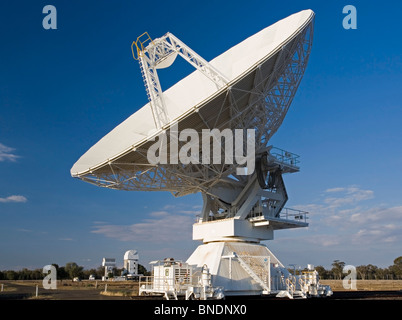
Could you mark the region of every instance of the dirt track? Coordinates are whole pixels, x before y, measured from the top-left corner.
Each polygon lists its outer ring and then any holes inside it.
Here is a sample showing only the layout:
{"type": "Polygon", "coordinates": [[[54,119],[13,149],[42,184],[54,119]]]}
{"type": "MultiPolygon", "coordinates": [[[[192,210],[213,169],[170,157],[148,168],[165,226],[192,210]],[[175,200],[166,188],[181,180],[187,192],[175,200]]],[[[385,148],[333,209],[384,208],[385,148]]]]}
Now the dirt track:
{"type": "Polygon", "coordinates": [[[0,300],[7,299],[15,300],[24,299],[54,300],[130,300],[130,297],[118,297],[102,295],[101,292],[104,289],[81,288],[71,289],[67,289],[59,288],[55,290],[46,290],[40,285],[38,291],[38,298],[35,297],[36,291],[35,286],[30,286],[21,284],[13,283],[7,283],[5,286],[5,291],[0,293],[0,300]]]}

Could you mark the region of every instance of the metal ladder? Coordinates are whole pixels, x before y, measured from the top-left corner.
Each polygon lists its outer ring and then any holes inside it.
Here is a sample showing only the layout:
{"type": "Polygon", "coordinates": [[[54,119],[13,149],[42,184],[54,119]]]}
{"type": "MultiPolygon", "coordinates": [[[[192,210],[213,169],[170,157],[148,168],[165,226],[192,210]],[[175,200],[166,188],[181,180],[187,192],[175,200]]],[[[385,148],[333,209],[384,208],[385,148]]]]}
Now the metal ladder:
{"type": "Polygon", "coordinates": [[[141,72],[141,73],[143,80],[146,91],[147,96],[149,101],[151,101],[151,97],[146,76],[143,64],[143,59],[140,58],[139,60],[139,64],[141,72]]]}

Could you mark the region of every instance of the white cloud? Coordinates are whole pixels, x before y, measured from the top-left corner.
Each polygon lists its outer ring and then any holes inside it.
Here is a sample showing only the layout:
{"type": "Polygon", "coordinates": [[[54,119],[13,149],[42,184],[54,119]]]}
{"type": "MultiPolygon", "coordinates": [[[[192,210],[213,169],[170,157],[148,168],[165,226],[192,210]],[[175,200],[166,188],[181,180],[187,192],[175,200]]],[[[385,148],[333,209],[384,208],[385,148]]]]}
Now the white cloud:
{"type": "Polygon", "coordinates": [[[181,210],[177,212],[185,214],[190,215],[199,215],[201,212],[201,210],[181,210]]]}
{"type": "Polygon", "coordinates": [[[164,216],[169,215],[169,212],[163,210],[161,211],[154,211],[149,214],[150,216],[155,217],[160,217],[164,216]]]}
{"type": "Polygon", "coordinates": [[[166,205],[163,207],[164,210],[173,209],[177,207],[178,206],[172,205],[168,205],[170,204],[166,205]]]}
{"type": "Polygon", "coordinates": [[[375,222],[382,223],[380,222],[395,223],[402,223],[402,206],[397,206],[389,208],[378,207],[364,210],[362,209],[355,213],[350,216],[350,222],[357,224],[364,224],[368,222],[375,222]]]}
{"type": "Polygon", "coordinates": [[[366,200],[373,198],[374,194],[373,190],[364,190],[359,188],[355,186],[350,186],[346,188],[335,188],[327,189],[324,193],[330,193],[332,196],[324,198],[324,202],[328,205],[330,209],[338,208],[349,204],[353,204],[361,201],[366,200]]]}
{"type": "Polygon", "coordinates": [[[323,247],[333,246],[344,247],[379,244],[383,243],[394,244],[402,242],[402,206],[397,206],[391,207],[381,206],[369,207],[364,201],[374,198],[374,192],[370,190],[365,190],[355,186],[341,187],[328,189],[324,192],[321,199],[315,203],[297,206],[298,209],[309,211],[311,213],[310,220],[310,230],[309,235],[305,241],[323,247]]]}
{"type": "Polygon", "coordinates": [[[191,239],[191,227],[194,222],[194,218],[187,216],[173,214],[169,214],[164,211],[152,212],[151,216],[160,218],[158,219],[146,219],[140,222],[129,225],[97,225],[93,227],[94,229],[91,233],[101,234],[107,237],[116,239],[122,241],[144,241],[161,243],[162,242],[170,242],[187,241],[191,239]]]}
{"type": "Polygon", "coordinates": [[[355,186],[350,186],[348,187],[341,187],[326,189],[321,198],[314,203],[293,206],[297,209],[309,212],[312,215],[318,215],[321,217],[333,217],[330,219],[336,219],[335,216],[354,213],[361,208],[360,205],[361,201],[372,199],[375,193],[371,190],[367,190],[361,189],[355,186]]]}
{"type": "Polygon", "coordinates": [[[12,195],[5,198],[0,198],[0,203],[6,203],[11,202],[22,203],[27,202],[27,198],[23,196],[19,195],[12,195]]]}
{"type": "Polygon", "coordinates": [[[172,204],[162,205],[160,210],[155,210],[148,213],[146,217],[135,221],[135,223],[117,224],[113,224],[104,222],[94,221],[91,233],[97,234],[121,241],[156,243],[159,247],[162,243],[173,248],[179,243],[181,249],[185,243],[192,242],[192,226],[195,222],[196,216],[200,211],[194,203],[187,203],[179,202],[173,206],[172,204]]]}
{"type": "Polygon", "coordinates": [[[315,235],[310,235],[304,242],[309,243],[315,246],[321,246],[326,247],[339,245],[341,243],[341,239],[339,236],[333,235],[327,235],[323,236],[322,234],[319,234],[315,235]]]}
{"type": "Polygon", "coordinates": [[[349,219],[349,222],[360,228],[353,238],[356,243],[398,243],[402,242],[402,206],[395,206],[397,207],[383,208],[373,208],[353,214],[349,219]]]}
{"type": "Polygon", "coordinates": [[[328,193],[333,192],[341,192],[345,190],[346,189],[341,187],[338,187],[334,188],[327,189],[324,191],[328,193]]]}
{"type": "Polygon", "coordinates": [[[16,149],[3,145],[5,144],[0,143],[0,162],[5,161],[12,161],[12,162],[16,161],[19,156],[16,155],[12,152],[16,149]]]}

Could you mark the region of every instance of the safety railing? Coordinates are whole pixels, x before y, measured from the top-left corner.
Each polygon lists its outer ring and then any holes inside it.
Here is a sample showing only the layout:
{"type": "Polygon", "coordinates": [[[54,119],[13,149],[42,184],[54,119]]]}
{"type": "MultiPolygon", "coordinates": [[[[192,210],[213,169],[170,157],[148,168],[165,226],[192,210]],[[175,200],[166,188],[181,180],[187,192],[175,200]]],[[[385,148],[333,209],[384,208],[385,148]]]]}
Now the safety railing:
{"type": "Polygon", "coordinates": [[[133,57],[135,60],[139,60],[139,58],[147,45],[151,42],[153,41],[147,32],[145,32],[137,38],[137,40],[132,42],[131,48],[133,57]],[[136,48],[136,50],[135,50],[134,49],[134,45],[136,48]],[[135,54],[135,52],[136,51],[137,54],[135,54]]]}
{"type": "Polygon", "coordinates": [[[201,277],[200,275],[191,275],[193,276],[181,277],[166,277],[144,276],[139,277],[139,288],[140,292],[156,293],[160,293],[171,292],[179,293],[184,290],[191,286],[196,286],[200,285],[201,277]]]}
{"type": "Polygon", "coordinates": [[[280,217],[281,219],[290,220],[307,223],[308,216],[308,212],[296,209],[287,208],[283,208],[280,213],[280,217]]]}
{"type": "Polygon", "coordinates": [[[284,150],[276,147],[272,147],[269,152],[271,156],[273,156],[277,161],[290,166],[297,167],[300,162],[299,157],[300,159],[300,156],[296,154],[284,150]]]}
{"type": "MultiPolygon", "coordinates": [[[[308,213],[309,212],[290,208],[284,207],[279,214],[279,217],[275,217],[280,219],[307,223],[308,215],[308,213]]],[[[271,212],[275,212],[274,208],[268,208],[265,212],[265,214],[263,214],[263,210],[252,210],[248,216],[248,219],[251,221],[264,220],[268,220],[272,217],[271,212]]]]}
{"type": "Polygon", "coordinates": [[[291,277],[287,278],[286,277],[286,281],[287,291],[293,296],[294,293],[296,289],[295,283],[297,281],[294,279],[296,281],[292,281],[291,277]]]}

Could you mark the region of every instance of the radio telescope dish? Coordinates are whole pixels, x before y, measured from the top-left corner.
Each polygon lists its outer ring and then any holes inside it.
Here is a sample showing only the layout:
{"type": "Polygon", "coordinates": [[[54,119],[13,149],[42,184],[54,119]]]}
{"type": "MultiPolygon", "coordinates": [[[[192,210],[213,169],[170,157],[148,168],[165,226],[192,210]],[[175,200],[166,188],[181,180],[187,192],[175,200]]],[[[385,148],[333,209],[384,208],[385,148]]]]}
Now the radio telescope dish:
{"type": "MultiPolygon", "coordinates": [[[[269,146],[269,140],[281,125],[295,95],[307,65],[311,49],[313,37],[314,11],[305,10],[288,17],[262,30],[208,62],[169,32],[161,38],[151,39],[146,32],[135,40],[132,46],[133,56],[139,62],[149,102],[104,137],[81,157],[71,169],[72,176],[102,187],[125,190],[170,191],[177,197],[201,191],[203,199],[203,207],[193,228],[193,240],[202,240],[203,244],[197,247],[186,263],[198,267],[208,266],[212,279],[208,286],[225,288],[225,295],[255,295],[277,293],[281,296],[293,296],[293,291],[288,293],[293,278],[283,279],[284,275],[289,273],[279,261],[260,241],[273,239],[274,230],[307,227],[307,212],[285,208],[288,196],[282,175],[299,171],[299,158],[295,154],[269,146]],[[254,141],[252,153],[253,170],[237,171],[244,168],[242,162],[200,162],[194,158],[186,163],[177,159],[177,150],[189,145],[180,135],[189,128],[197,135],[215,129],[222,133],[240,130],[242,135],[241,144],[248,149],[250,140],[254,141]],[[180,56],[195,67],[195,71],[163,92],[158,78],[157,69],[169,67],[180,56]],[[169,161],[150,161],[148,151],[155,147],[155,138],[161,142],[158,156],[164,155],[169,161]]],[[[228,136],[213,138],[214,157],[221,159],[229,153],[237,153],[240,146],[227,143],[228,136]]],[[[211,147],[193,143],[190,149],[203,159],[210,155],[211,147]]]]}
{"type": "Polygon", "coordinates": [[[138,251],[136,250],[129,250],[125,252],[124,256],[124,260],[138,260],[139,258],[138,251]]]}
{"type": "Polygon", "coordinates": [[[220,179],[231,176],[237,165],[193,164],[186,165],[178,164],[151,165],[147,158],[147,151],[160,132],[168,132],[175,123],[179,130],[190,127],[200,133],[203,129],[216,128],[220,130],[252,128],[256,130],[256,154],[266,151],[270,139],[280,126],[293,99],[306,67],[312,43],[314,12],[310,10],[305,10],[288,17],[262,30],[208,62],[204,60],[170,33],[158,39],[153,40],[149,38],[135,42],[139,55],[143,54],[143,58],[140,62],[150,102],[140,109],[105,136],[82,156],[71,169],[72,176],[102,187],[125,190],[170,191],[176,196],[199,192],[206,192],[220,179]],[[149,79],[145,56],[152,50],[165,50],[162,57],[156,63],[148,58],[148,69],[152,68],[151,76],[156,75],[156,69],[169,66],[180,55],[196,67],[195,71],[162,93],[160,86],[149,87],[155,83],[155,79],[149,79]]]}

